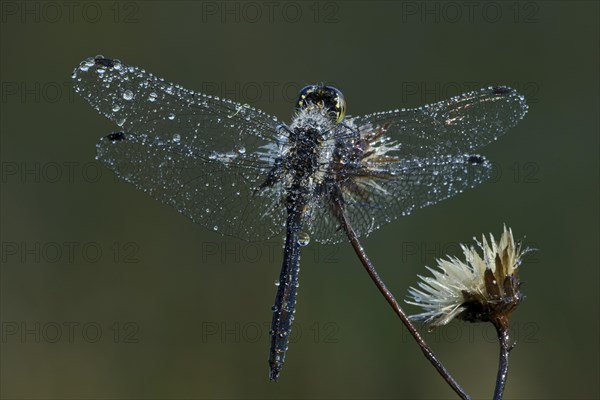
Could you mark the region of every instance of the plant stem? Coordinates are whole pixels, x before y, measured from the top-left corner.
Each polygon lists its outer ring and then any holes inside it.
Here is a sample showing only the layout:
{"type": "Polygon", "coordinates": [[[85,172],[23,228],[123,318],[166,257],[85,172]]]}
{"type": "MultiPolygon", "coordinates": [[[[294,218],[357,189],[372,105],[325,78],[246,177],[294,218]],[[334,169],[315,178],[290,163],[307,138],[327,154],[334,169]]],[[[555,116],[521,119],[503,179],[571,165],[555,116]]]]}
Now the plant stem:
{"type": "Polygon", "coordinates": [[[411,322],[377,272],[359,241],[357,236],[349,222],[343,204],[343,200],[339,199],[334,201],[337,216],[351,244],[364,267],[371,278],[381,293],[413,337],[426,357],[436,369],[443,378],[461,399],[471,399],[468,395],[450,374],[440,361],[437,358],[430,347],[424,340],[411,322]]]}
{"type": "Polygon", "coordinates": [[[498,336],[500,348],[499,359],[499,364],[496,385],[493,400],[502,400],[504,389],[507,381],[508,369],[509,353],[512,347],[509,343],[509,327],[508,320],[503,316],[502,316],[492,321],[496,329],[498,336]]]}

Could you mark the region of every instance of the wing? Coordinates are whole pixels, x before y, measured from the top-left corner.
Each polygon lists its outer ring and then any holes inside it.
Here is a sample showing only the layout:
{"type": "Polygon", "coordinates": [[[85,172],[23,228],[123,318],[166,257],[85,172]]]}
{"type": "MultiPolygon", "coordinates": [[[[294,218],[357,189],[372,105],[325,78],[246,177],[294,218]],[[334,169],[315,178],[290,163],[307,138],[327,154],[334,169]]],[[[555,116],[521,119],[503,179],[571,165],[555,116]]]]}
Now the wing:
{"type": "MultiPolygon", "coordinates": [[[[489,177],[491,164],[481,156],[473,155],[473,151],[489,143],[517,124],[527,111],[525,99],[514,90],[507,87],[489,87],[418,108],[377,113],[355,118],[349,118],[341,129],[346,129],[339,136],[344,149],[342,162],[330,169],[330,174],[339,184],[345,201],[348,218],[359,236],[365,236],[382,225],[410,212],[415,209],[431,205],[460,193],[481,183],[489,177]]],[[[314,207],[310,228],[315,240],[322,242],[338,242],[344,239],[338,223],[331,211],[328,198],[334,190],[321,190],[322,198],[314,207]]]]}
{"type": "MultiPolygon", "coordinates": [[[[350,223],[359,237],[366,236],[383,225],[400,217],[410,214],[413,210],[431,205],[460,193],[481,183],[488,179],[491,171],[491,163],[483,157],[472,155],[470,156],[442,156],[425,159],[416,159],[392,162],[385,166],[371,168],[369,171],[356,171],[340,182],[346,210],[350,223]]],[[[329,199],[323,198],[313,210],[310,227],[311,237],[321,243],[337,243],[347,240],[337,220],[331,211],[329,199]]]]}
{"type": "Polygon", "coordinates": [[[470,92],[439,102],[413,109],[406,109],[375,113],[355,118],[352,122],[362,131],[375,131],[383,129],[387,138],[399,144],[395,154],[389,154],[400,158],[415,157],[429,157],[441,154],[462,154],[469,153],[492,142],[518,123],[526,114],[528,107],[523,96],[513,89],[505,86],[494,86],[470,92]]]}
{"type": "Polygon", "coordinates": [[[249,106],[227,100],[192,92],[158,78],[138,68],[98,56],[84,61],[73,72],[75,89],[91,106],[120,127],[120,132],[106,136],[97,144],[97,157],[120,177],[196,222],[210,229],[247,240],[260,240],[272,237],[280,232],[284,213],[279,206],[283,192],[278,184],[261,188],[287,140],[286,135],[279,135],[277,119],[249,106]]]}

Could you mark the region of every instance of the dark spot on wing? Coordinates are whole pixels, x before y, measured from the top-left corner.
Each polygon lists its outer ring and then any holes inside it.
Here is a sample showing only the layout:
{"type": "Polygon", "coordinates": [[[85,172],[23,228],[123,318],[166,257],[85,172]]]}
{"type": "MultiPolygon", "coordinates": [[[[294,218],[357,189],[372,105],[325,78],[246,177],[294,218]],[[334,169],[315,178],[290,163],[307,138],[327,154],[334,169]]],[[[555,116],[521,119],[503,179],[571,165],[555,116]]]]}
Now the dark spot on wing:
{"type": "Polygon", "coordinates": [[[493,94],[497,94],[501,95],[506,94],[511,92],[513,90],[509,87],[507,86],[493,86],[492,89],[493,94]]]}
{"type": "Polygon", "coordinates": [[[110,67],[114,66],[114,61],[111,59],[100,57],[96,57],[94,60],[96,65],[101,65],[106,67],[110,67]]]}
{"type": "Polygon", "coordinates": [[[486,159],[483,157],[479,155],[469,155],[466,161],[474,165],[480,165],[484,163],[485,163],[486,159]]]}
{"type": "Polygon", "coordinates": [[[112,142],[114,142],[126,140],[126,137],[124,133],[122,132],[115,132],[106,136],[106,140],[107,139],[112,142]]]}

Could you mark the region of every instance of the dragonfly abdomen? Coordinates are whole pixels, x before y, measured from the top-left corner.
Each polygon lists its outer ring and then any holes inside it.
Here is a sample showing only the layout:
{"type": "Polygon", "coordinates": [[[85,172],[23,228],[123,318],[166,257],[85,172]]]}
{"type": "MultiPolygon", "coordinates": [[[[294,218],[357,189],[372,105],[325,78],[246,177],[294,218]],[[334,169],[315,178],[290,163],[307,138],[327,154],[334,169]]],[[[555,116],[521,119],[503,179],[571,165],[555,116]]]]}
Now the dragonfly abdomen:
{"type": "Polygon", "coordinates": [[[271,350],[269,354],[269,364],[270,370],[269,379],[276,381],[285,361],[285,356],[290,338],[296,305],[296,296],[298,292],[298,274],[300,270],[300,236],[307,213],[305,207],[308,200],[308,194],[297,181],[288,190],[285,244],[283,252],[283,261],[273,308],[273,319],[271,323],[271,350]]]}
{"type": "Polygon", "coordinates": [[[296,199],[288,207],[288,214],[286,222],[286,237],[282,267],[278,283],[278,287],[273,310],[273,316],[270,334],[271,338],[271,344],[269,361],[270,371],[270,380],[278,380],[279,374],[283,366],[294,319],[298,283],[300,254],[300,246],[299,241],[305,212],[301,203],[305,203],[298,199],[304,196],[289,196],[296,199]]]}

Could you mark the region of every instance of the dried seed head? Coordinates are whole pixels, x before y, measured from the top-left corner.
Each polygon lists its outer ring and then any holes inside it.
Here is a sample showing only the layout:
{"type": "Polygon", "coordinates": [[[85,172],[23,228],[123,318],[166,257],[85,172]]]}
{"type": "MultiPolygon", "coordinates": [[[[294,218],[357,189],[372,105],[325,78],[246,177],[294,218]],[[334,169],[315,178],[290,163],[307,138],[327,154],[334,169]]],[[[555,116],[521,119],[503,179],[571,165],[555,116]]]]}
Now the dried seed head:
{"type": "Polygon", "coordinates": [[[495,322],[501,319],[506,320],[522,299],[518,270],[522,257],[529,249],[522,250],[520,241],[515,243],[512,231],[505,226],[499,241],[495,241],[494,237],[490,233],[490,242],[483,236],[481,242],[476,242],[482,253],[481,257],[475,247],[462,246],[465,262],[453,257],[437,260],[438,271],[428,267],[434,278],[420,276],[419,288],[410,287],[409,298],[406,302],[423,308],[425,312],[410,317],[415,320],[423,320],[431,329],[449,323],[454,317],[471,322],[495,322]]]}

